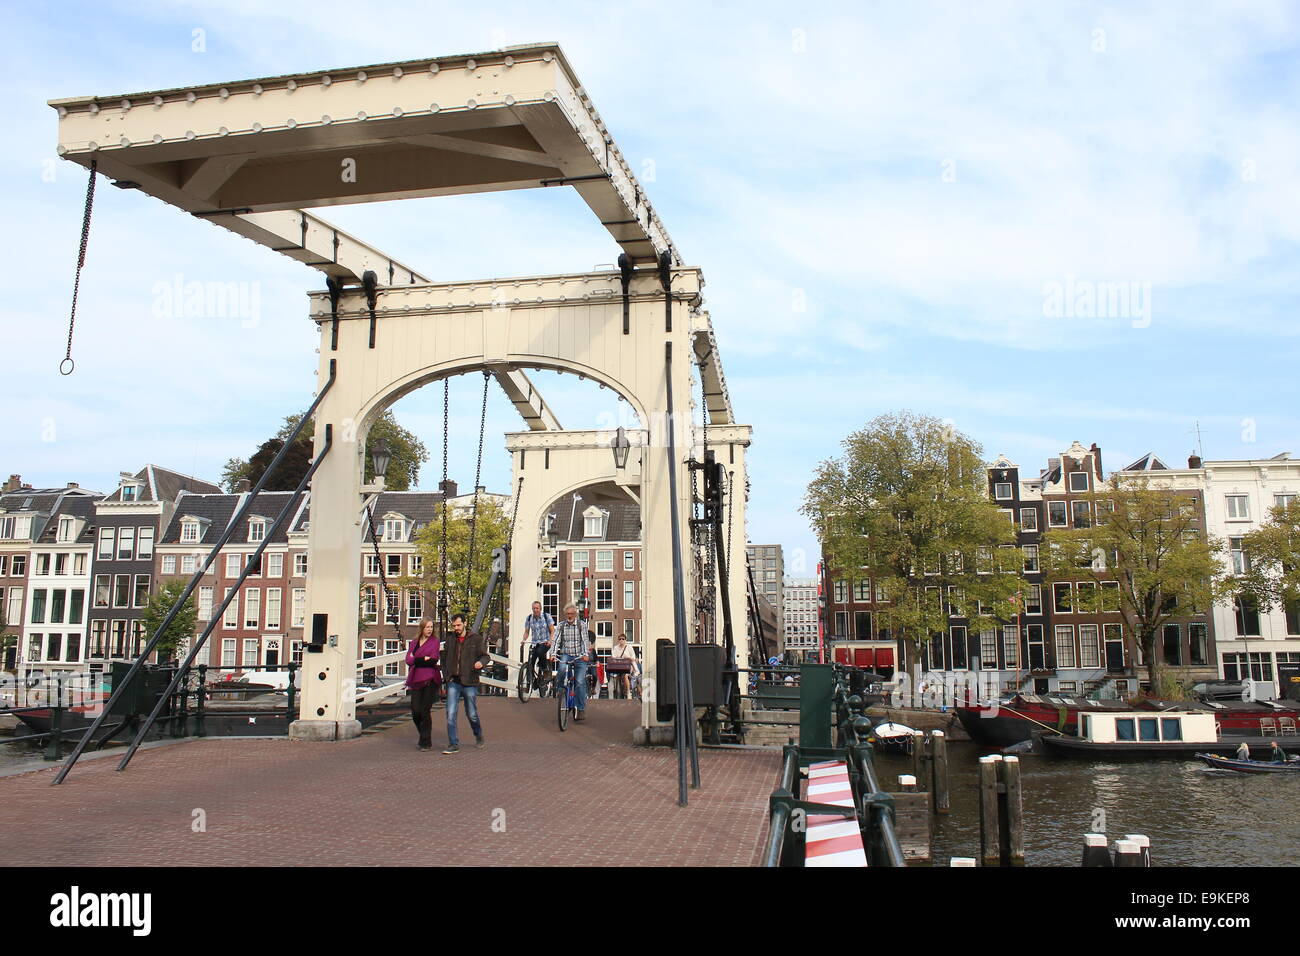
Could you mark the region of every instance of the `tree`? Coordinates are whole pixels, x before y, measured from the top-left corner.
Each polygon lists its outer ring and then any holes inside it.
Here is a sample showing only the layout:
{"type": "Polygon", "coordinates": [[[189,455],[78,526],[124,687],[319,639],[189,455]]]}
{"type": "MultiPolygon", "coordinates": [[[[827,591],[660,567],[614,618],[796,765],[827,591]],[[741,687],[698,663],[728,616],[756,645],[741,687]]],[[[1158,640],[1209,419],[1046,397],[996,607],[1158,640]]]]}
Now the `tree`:
{"type": "MultiPolygon", "coordinates": [[[[162,624],[168,613],[185,589],[187,581],[172,580],[164,583],[152,596],[141,617],[146,640],[152,638],[162,624]]],[[[197,610],[192,593],[166,630],[156,646],[159,661],[170,658],[182,642],[195,634],[197,610]]]]}
{"type": "Polygon", "coordinates": [[[1086,613],[1118,612],[1146,659],[1150,686],[1158,694],[1166,688],[1163,658],[1155,644],[1164,624],[1183,615],[1208,611],[1215,602],[1232,593],[1232,584],[1221,559],[1223,542],[1205,534],[1195,499],[1173,489],[1153,486],[1147,475],[1116,475],[1105,485],[1085,496],[1092,504],[1093,522],[1090,526],[1047,530],[1040,553],[1041,566],[1048,581],[1082,581],[1093,586],[1075,589],[1075,610],[1086,613]]]}
{"type": "Polygon", "coordinates": [[[1238,582],[1243,592],[1254,598],[1261,610],[1281,608],[1290,613],[1300,615],[1300,503],[1293,500],[1288,504],[1278,505],[1271,509],[1267,520],[1261,527],[1244,535],[1243,548],[1249,563],[1247,569],[1239,575],[1238,582]]]}
{"type": "Polygon", "coordinates": [[[807,489],[801,512],[811,520],[820,537],[825,561],[842,574],[871,578],[890,600],[875,612],[877,627],[912,643],[912,680],[917,683],[921,643],[947,631],[950,621],[948,602],[956,605],[953,612],[967,618],[973,628],[983,630],[1014,618],[1022,564],[1013,527],[988,496],[986,467],[977,443],[938,419],[905,411],[880,416],[843,440],[844,456],[822,462],[807,489]]]}
{"type": "MultiPolygon", "coordinates": [[[[474,559],[471,567],[470,554],[470,510],[454,508],[447,514],[447,602],[448,614],[467,610],[471,616],[476,612],[491,572],[491,556],[493,549],[506,545],[510,529],[510,518],[494,499],[480,497],[474,539],[474,559]]],[[[441,587],[442,550],[441,545],[443,503],[439,502],[431,520],[415,534],[416,553],[421,559],[421,575],[408,575],[393,584],[408,588],[417,587],[426,593],[426,614],[436,617],[437,595],[441,587]]],[[[382,531],[382,525],[377,521],[376,529],[382,531]]]]}
{"type": "MultiPolygon", "coordinates": [[[[373,478],[370,450],[380,438],[388,440],[391,456],[389,466],[385,474],[386,490],[405,491],[417,484],[421,467],[429,458],[427,448],[416,436],[397,423],[391,410],[386,410],[373,425],[367,439],[364,479],[368,484],[373,478]]],[[[247,460],[236,458],[228,460],[222,474],[222,483],[228,492],[233,492],[239,480],[246,478],[252,483],[256,483],[297,426],[300,416],[286,416],[281,428],[247,460]]],[[[292,491],[313,462],[314,421],[309,421],[264,490],[292,491]]],[[[342,436],[336,431],[336,441],[342,436]]]]}

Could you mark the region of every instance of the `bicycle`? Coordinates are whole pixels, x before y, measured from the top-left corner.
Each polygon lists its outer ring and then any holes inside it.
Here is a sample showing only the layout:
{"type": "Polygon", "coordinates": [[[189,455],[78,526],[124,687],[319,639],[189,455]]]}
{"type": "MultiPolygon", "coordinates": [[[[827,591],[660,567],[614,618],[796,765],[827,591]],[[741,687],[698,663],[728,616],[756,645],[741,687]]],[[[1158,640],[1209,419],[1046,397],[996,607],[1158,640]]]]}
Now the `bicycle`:
{"type": "Polygon", "coordinates": [[[530,659],[520,667],[517,683],[517,692],[519,700],[526,703],[530,697],[535,694],[540,698],[545,698],[554,692],[554,676],[550,671],[538,674],[535,668],[536,661],[530,654],[530,659]]]}
{"type": "Polygon", "coordinates": [[[580,662],[581,658],[571,658],[565,665],[565,677],[562,687],[556,682],[555,693],[558,703],[558,720],[560,731],[566,731],[570,716],[576,716],[577,710],[577,696],[578,684],[576,664],[580,662]]]}

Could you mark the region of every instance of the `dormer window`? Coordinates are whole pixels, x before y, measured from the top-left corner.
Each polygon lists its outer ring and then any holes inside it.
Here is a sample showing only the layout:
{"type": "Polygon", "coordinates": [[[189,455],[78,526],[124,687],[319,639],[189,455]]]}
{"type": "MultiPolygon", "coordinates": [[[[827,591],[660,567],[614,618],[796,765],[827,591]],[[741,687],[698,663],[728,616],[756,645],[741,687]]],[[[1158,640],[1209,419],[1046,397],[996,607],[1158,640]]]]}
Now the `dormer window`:
{"type": "Polygon", "coordinates": [[[387,542],[402,542],[406,540],[406,521],[402,516],[390,517],[386,516],[384,520],[383,540],[387,542]]]}
{"type": "Polygon", "coordinates": [[[603,538],[605,534],[606,522],[609,514],[600,508],[593,506],[583,512],[584,524],[584,538],[603,538]]]}
{"type": "Polygon", "coordinates": [[[132,501],[137,500],[138,485],[130,484],[123,484],[121,491],[121,499],[124,501],[132,501]]]}
{"type": "Polygon", "coordinates": [[[58,524],[57,539],[58,542],[69,542],[73,540],[75,536],[74,525],[74,519],[71,517],[61,517],[58,524]]]}
{"type": "Polygon", "coordinates": [[[249,521],[248,542],[253,543],[259,542],[263,540],[265,536],[266,521],[260,518],[250,519],[249,521]]]}
{"type": "Polygon", "coordinates": [[[198,520],[184,520],[181,524],[181,529],[180,540],[183,542],[198,542],[200,539],[200,526],[198,520]]]}

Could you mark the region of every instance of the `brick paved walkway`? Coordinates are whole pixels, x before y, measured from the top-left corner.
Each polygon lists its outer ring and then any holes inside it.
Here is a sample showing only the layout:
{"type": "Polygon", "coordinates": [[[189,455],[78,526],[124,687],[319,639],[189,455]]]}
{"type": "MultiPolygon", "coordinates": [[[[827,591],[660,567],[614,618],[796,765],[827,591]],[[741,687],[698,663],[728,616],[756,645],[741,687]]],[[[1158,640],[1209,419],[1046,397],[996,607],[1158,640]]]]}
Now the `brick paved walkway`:
{"type": "MultiPolygon", "coordinates": [[[[208,738],[139,752],[126,772],[115,773],[116,758],[81,762],[60,787],[50,787],[53,769],[0,779],[0,865],[557,865],[755,865],[759,858],[768,797],[779,769],[775,752],[701,750],[702,790],[691,792],[689,808],[676,807],[676,757],[668,748],[635,748],[628,742],[640,705],[617,701],[593,701],[587,721],[558,732],[552,702],[484,698],[480,705],[488,747],[478,752],[462,714],[461,735],[472,743],[455,756],[419,753],[410,722],[357,740],[333,744],[208,738]],[[206,813],[206,832],[192,832],[195,810],[206,813]]],[[[441,733],[442,710],[436,710],[435,725],[441,733]]]]}

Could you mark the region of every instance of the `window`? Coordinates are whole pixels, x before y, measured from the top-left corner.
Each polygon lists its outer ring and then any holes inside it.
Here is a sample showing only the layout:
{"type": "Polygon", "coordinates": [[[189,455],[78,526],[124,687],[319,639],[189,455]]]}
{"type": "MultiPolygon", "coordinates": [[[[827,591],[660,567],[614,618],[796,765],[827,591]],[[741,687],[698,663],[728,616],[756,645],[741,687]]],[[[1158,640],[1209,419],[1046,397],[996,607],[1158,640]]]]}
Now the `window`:
{"type": "Polygon", "coordinates": [[[8,576],[8,567],[9,555],[0,555],[0,577],[8,576]]]}
{"type": "Polygon", "coordinates": [[[596,611],[609,611],[613,609],[613,582],[609,580],[598,580],[596,584],[596,611]]]}
{"type": "Polygon", "coordinates": [[[1052,584],[1054,610],[1058,613],[1072,613],[1071,590],[1071,584],[1068,582],[1060,582],[1052,584]]]}
{"type": "Polygon", "coordinates": [[[1069,490],[1076,493],[1087,492],[1089,488],[1088,472],[1074,472],[1069,474],[1069,490]]]}
{"type": "Polygon", "coordinates": [[[260,542],[264,539],[266,524],[264,519],[260,518],[254,518],[249,521],[247,542],[252,543],[256,543],[260,542]]]}
{"type": "Polygon", "coordinates": [[[202,586],[199,590],[199,598],[197,610],[197,619],[205,622],[211,619],[213,607],[214,589],[212,586],[202,586]]]}
{"type": "Polygon", "coordinates": [[[8,594],[8,600],[5,615],[5,622],[10,625],[19,625],[22,621],[23,591],[21,587],[10,587],[8,594]]]}
{"type": "Polygon", "coordinates": [[[1039,570],[1039,545],[1025,545],[1022,547],[1023,561],[1023,569],[1025,573],[1037,573],[1039,570]]]}
{"type": "Polygon", "coordinates": [[[841,611],[837,611],[834,615],[834,636],[838,639],[846,639],[848,636],[848,617],[847,612],[841,611]]]}
{"type": "Polygon", "coordinates": [[[181,571],[185,574],[192,575],[196,572],[198,557],[192,554],[182,556],[181,565],[181,571]]]}
{"type": "Polygon", "coordinates": [[[408,624],[417,624],[422,619],[423,613],[423,593],[417,588],[412,588],[406,591],[407,601],[407,620],[408,624]]]}
{"type": "Polygon", "coordinates": [[[629,643],[634,642],[635,640],[635,620],[630,618],[625,618],[623,621],[623,633],[626,637],[629,643]]]}
{"type": "Polygon", "coordinates": [[[1157,741],[1159,738],[1158,718],[1138,718],[1139,739],[1142,741],[1157,741]]]}
{"type": "Polygon", "coordinates": [[[1182,736],[1181,721],[1177,718],[1160,718],[1160,721],[1163,739],[1167,741],[1179,741],[1183,739],[1182,736]]]}
{"type": "Polygon", "coordinates": [[[131,575],[125,574],[115,575],[114,582],[113,607],[118,608],[125,608],[130,606],[129,601],[130,597],[131,575]]]}
{"type": "Polygon", "coordinates": [[[364,572],[365,576],[378,577],[380,563],[378,555],[372,554],[366,554],[364,557],[364,572]]]}
{"type": "Polygon", "coordinates": [[[385,560],[385,576],[390,578],[400,576],[401,570],[402,556],[399,554],[388,554],[384,556],[385,560]]]}
{"type": "Polygon", "coordinates": [[[146,574],[137,574],[134,579],[133,606],[137,608],[145,607],[148,603],[150,584],[150,575],[146,574]]]}
{"type": "Polygon", "coordinates": [[[1022,530],[1027,531],[1038,531],[1037,508],[1020,508],[1020,521],[1022,530]]]}
{"type": "Polygon", "coordinates": [[[377,589],[375,585],[364,585],[362,593],[362,618],[364,623],[368,625],[374,625],[378,623],[378,600],[377,589]]]}
{"type": "Polygon", "coordinates": [[[1284,600],[1283,608],[1286,633],[1291,636],[1300,635],[1300,599],[1284,600]]]}
{"type": "Polygon", "coordinates": [[[261,588],[249,588],[244,593],[244,628],[249,629],[255,629],[260,627],[261,598],[261,588]]]}
{"type": "Polygon", "coordinates": [[[1110,582],[1101,582],[1100,597],[1100,611],[1104,613],[1119,613],[1121,599],[1119,581],[1110,582]]]}
{"type": "Polygon", "coordinates": [[[1182,665],[1181,630],[1179,624],[1166,624],[1163,628],[1162,640],[1164,661],[1172,665],[1182,665]]]}
{"type": "Polygon", "coordinates": [[[1247,495],[1226,495],[1225,497],[1228,520],[1248,520],[1250,516],[1249,513],[1249,500],[1247,495]]]}
{"type": "Polygon", "coordinates": [[[623,567],[625,571],[631,571],[635,570],[635,551],[623,551],[623,567]]]}
{"type": "Polygon", "coordinates": [[[599,512],[595,509],[590,509],[588,513],[584,513],[584,537],[601,537],[604,533],[605,515],[599,512]]]}
{"type": "Polygon", "coordinates": [[[199,523],[196,521],[182,521],[181,528],[180,541],[187,543],[197,542],[200,540],[199,529],[199,523]]]}
{"type": "Polygon", "coordinates": [[[1077,591],[1074,602],[1075,609],[1079,613],[1096,613],[1098,609],[1097,595],[1097,588],[1094,582],[1081,582],[1075,585],[1077,591]]]}
{"type": "Polygon", "coordinates": [[[21,577],[26,573],[27,559],[27,555],[14,555],[12,558],[12,576],[17,577],[21,577]]]}
{"type": "Polygon", "coordinates": [[[1085,528],[1091,526],[1091,516],[1090,503],[1086,500],[1076,500],[1071,502],[1071,508],[1073,523],[1076,528],[1085,528]]]}
{"type": "Polygon", "coordinates": [[[1257,600],[1251,594],[1242,594],[1237,597],[1235,604],[1235,613],[1237,632],[1238,636],[1260,636],[1260,618],[1257,600]]]}
{"type": "Polygon", "coordinates": [[[267,630],[279,630],[281,625],[281,588],[267,588],[266,599],[265,626],[267,630]]]}
{"type": "Polygon", "coordinates": [[[1229,551],[1233,573],[1242,574],[1247,573],[1251,570],[1251,566],[1248,554],[1244,550],[1243,537],[1229,537],[1229,551]]]}
{"type": "Polygon", "coordinates": [[[293,557],[293,573],[295,577],[302,577],[306,576],[307,570],[307,553],[296,553],[293,557]]]}
{"type": "Polygon", "coordinates": [[[1020,649],[1018,628],[1014,626],[1004,626],[1002,630],[1003,648],[1006,669],[1018,669],[1020,665],[1020,649]]]}
{"type": "Polygon", "coordinates": [[[236,666],[236,652],[237,644],[235,639],[231,638],[227,638],[222,640],[222,658],[221,663],[223,667],[232,667],[236,666]]]}
{"type": "Polygon", "coordinates": [[[67,559],[68,555],[65,553],[57,553],[54,558],[54,575],[58,576],[62,576],[66,574],[67,566],[67,559]]]}
{"type": "Polygon", "coordinates": [[[853,636],[855,640],[864,641],[871,640],[871,612],[858,611],[854,613],[854,629],[853,636]]]}
{"type": "Polygon", "coordinates": [[[994,485],[995,491],[995,498],[999,500],[1005,500],[1013,498],[1011,482],[999,482],[994,485]]]}
{"type": "Polygon", "coordinates": [[[170,575],[176,573],[176,556],[171,554],[162,556],[161,563],[161,573],[170,575]]]}
{"type": "Polygon", "coordinates": [[[601,572],[613,572],[613,550],[598,550],[596,553],[596,571],[601,572]]]}
{"type": "Polygon", "coordinates": [[[250,667],[255,666],[260,663],[259,658],[259,640],[256,638],[246,638],[243,642],[243,658],[241,664],[244,667],[250,667]]]}
{"type": "Polygon", "coordinates": [[[976,573],[992,573],[993,569],[993,552],[991,548],[987,547],[978,547],[976,554],[976,573]]]}
{"type": "Polygon", "coordinates": [[[405,521],[400,518],[385,518],[384,523],[383,540],[387,542],[403,542],[405,539],[405,521]]]}
{"type": "Polygon", "coordinates": [[[238,553],[228,553],[225,557],[225,576],[229,578],[238,578],[241,568],[241,555],[238,553]]]}
{"type": "Polygon", "coordinates": [[[863,578],[854,582],[854,589],[853,594],[855,602],[869,602],[871,599],[871,583],[869,578],[863,578]]]}
{"type": "Polygon", "coordinates": [[[66,599],[66,591],[63,589],[53,589],[50,593],[50,606],[49,623],[65,623],[66,599]]]}
{"type": "Polygon", "coordinates": [[[1094,624],[1080,624],[1079,629],[1080,666],[1086,668],[1097,668],[1101,666],[1099,631],[1098,626],[1094,624]]]}
{"type": "Polygon", "coordinates": [[[283,577],[283,566],[284,554],[279,552],[266,555],[267,563],[266,576],[273,577],[283,577]]]}
{"type": "Polygon", "coordinates": [[[1049,527],[1067,527],[1067,504],[1063,501],[1048,501],[1048,507],[1049,527]]]}
{"type": "Polygon", "coordinates": [[[137,559],[142,560],[151,559],[153,554],[155,531],[152,527],[143,527],[138,529],[137,546],[137,559]]]}
{"type": "Polygon", "coordinates": [[[547,582],[542,584],[542,601],[544,613],[550,614],[553,619],[558,619],[559,611],[559,584],[556,582],[547,582]]]}
{"type": "Polygon", "coordinates": [[[1274,506],[1280,508],[1288,508],[1295,502],[1296,495],[1292,493],[1287,493],[1283,494],[1274,494],[1274,506]]]}
{"type": "Polygon", "coordinates": [[[623,609],[628,610],[635,609],[636,605],[635,592],[635,582],[631,581],[623,581],[623,609]]]}
{"type": "Polygon", "coordinates": [[[230,629],[237,628],[239,624],[239,594],[232,594],[232,589],[226,587],[225,592],[225,596],[230,598],[230,602],[227,606],[223,618],[223,628],[230,629]]]}
{"type": "Polygon", "coordinates": [[[412,554],[409,558],[409,572],[411,576],[420,577],[423,572],[423,556],[416,554],[412,554]]]}
{"type": "Polygon", "coordinates": [[[93,602],[93,606],[97,608],[106,608],[110,606],[110,580],[111,576],[106,574],[100,574],[95,576],[95,586],[93,602]]]}
{"type": "Polygon", "coordinates": [[[590,553],[586,550],[575,550],[570,553],[571,565],[571,571],[576,574],[587,568],[590,562],[590,553]]]}
{"type": "Polygon", "coordinates": [[[135,529],[130,527],[123,527],[118,529],[117,560],[130,560],[134,554],[135,529]]]}
{"type": "Polygon", "coordinates": [[[98,532],[98,537],[97,558],[101,560],[111,560],[114,555],[114,549],[115,529],[108,527],[101,527],[98,532]]]}
{"type": "Polygon", "coordinates": [[[121,500],[125,502],[138,500],[139,485],[130,483],[123,483],[121,490],[121,500]]]}
{"type": "Polygon", "coordinates": [[[842,580],[836,580],[833,585],[834,599],[835,603],[847,603],[848,586],[847,582],[842,580]]]}
{"type": "Polygon", "coordinates": [[[998,669],[997,633],[990,629],[980,632],[980,664],[983,669],[998,669]]]}
{"type": "MultiPolygon", "coordinates": [[[[383,649],[384,655],[395,654],[401,650],[401,641],[396,639],[385,639],[383,649]]],[[[402,661],[390,661],[384,665],[384,676],[394,677],[399,676],[399,667],[402,661]]]]}
{"type": "Polygon", "coordinates": [[[385,591],[385,624],[397,625],[400,623],[401,603],[401,589],[391,589],[385,591]]]}
{"type": "Polygon", "coordinates": [[[88,657],[101,659],[105,656],[106,642],[106,630],[107,622],[103,620],[97,620],[92,623],[90,642],[88,650],[88,657]]]}
{"type": "Polygon", "coordinates": [[[37,554],[34,569],[34,575],[39,576],[48,576],[50,572],[50,560],[51,556],[48,554],[37,554]]]}
{"type": "Polygon", "coordinates": [[[1055,625],[1056,662],[1058,668],[1076,668],[1076,660],[1073,625],[1055,625]]]}
{"type": "Polygon", "coordinates": [[[292,606],[291,627],[301,627],[305,626],[305,588],[294,588],[292,594],[292,606]]]}
{"type": "Polygon", "coordinates": [[[1036,615],[1042,613],[1042,607],[1041,586],[1037,585],[1027,585],[1024,594],[1024,613],[1028,615],[1036,615]]]}
{"type": "Polygon", "coordinates": [[[113,620],[111,624],[111,654],[113,658],[121,659],[127,657],[126,636],[126,620],[113,620]]]}

